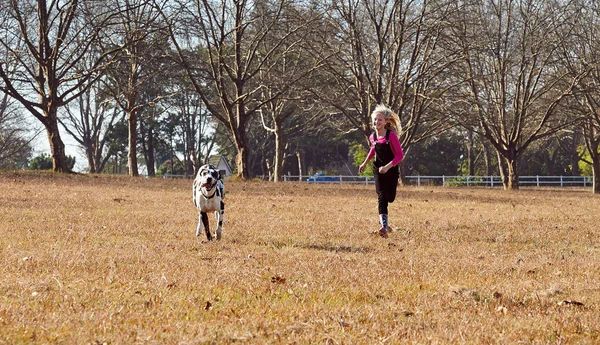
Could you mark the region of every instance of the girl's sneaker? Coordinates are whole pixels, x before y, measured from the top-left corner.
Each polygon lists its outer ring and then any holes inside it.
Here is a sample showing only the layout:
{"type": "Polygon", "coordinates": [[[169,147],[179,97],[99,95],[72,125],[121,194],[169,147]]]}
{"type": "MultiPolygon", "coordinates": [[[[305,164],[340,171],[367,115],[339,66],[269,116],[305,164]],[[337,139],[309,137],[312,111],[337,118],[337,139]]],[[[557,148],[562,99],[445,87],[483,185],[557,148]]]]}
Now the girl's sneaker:
{"type": "Polygon", "coordinates": [[[378,233],[380,237],[384,238],[388,238],[387,230],[383,227],[380,228],[378,233]]]}

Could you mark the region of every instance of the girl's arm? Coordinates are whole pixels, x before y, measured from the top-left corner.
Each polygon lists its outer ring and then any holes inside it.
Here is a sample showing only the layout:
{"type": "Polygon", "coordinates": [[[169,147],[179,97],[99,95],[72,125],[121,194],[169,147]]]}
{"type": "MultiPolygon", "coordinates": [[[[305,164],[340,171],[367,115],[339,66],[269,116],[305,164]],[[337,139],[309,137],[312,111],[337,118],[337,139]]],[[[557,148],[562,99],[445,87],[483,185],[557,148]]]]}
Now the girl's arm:
{"type": "Polygon", "coordinates": [[[366,158],[364,162],[360,165],[359,169],[359,173],[362,173],[365,169],[368,163],[375,155],[375,146],[373,142],[371,142],[371,146],[366,158]]]}
{"type": "Polygon", "coordinates": [[[404,159],[404,155],[403,150],[399,141],[399,139],[396,133],[391,131],[390,136],[390,143],[392,151],[394,154],[394,158],[391,162],[392,166],[396,166],[397,165],[404,159]]]}

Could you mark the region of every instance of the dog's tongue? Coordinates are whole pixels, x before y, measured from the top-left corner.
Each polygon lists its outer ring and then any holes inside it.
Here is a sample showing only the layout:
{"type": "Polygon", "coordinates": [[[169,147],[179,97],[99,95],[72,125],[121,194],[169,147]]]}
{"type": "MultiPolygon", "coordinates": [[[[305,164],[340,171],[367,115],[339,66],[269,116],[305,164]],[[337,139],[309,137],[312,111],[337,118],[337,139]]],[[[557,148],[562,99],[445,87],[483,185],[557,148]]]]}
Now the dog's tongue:
{"type": "Polygon", "coordinates": [[[201,185],[201,187],[206,188],[210,188],[211,186],[211,184],[209,183],[205,183],[201,185]]]}

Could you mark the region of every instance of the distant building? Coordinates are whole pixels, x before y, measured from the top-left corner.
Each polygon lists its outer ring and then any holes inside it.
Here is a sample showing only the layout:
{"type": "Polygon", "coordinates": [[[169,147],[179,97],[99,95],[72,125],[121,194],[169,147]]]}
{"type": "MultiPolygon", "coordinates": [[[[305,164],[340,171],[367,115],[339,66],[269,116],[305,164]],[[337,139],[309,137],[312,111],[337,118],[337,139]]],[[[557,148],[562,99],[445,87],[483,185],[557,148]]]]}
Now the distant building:
{"type": "Polygon", "coordinates": [[[214,155],[209,158],[208,163],[209,164],[217,168],[220,172],[222,177],[227,177],[231,175],[232,174],[232,170],[229,164],[226,160],[222,155],[214,155]]]}

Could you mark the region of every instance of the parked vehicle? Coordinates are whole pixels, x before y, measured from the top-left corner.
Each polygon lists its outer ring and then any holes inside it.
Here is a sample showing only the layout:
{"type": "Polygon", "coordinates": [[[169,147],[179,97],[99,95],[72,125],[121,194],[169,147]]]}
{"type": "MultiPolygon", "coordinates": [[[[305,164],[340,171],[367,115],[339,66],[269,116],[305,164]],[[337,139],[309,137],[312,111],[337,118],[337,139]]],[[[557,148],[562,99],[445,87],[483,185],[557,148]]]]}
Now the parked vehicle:
{"type": "Polygon", "coordinates": [[[316,174],[308,178],[307,177],[307,182],[317,183],[334,182],[338,182],[340,181],[339,176],[327,176],[323,173],[316,173],[316,174]]]}

